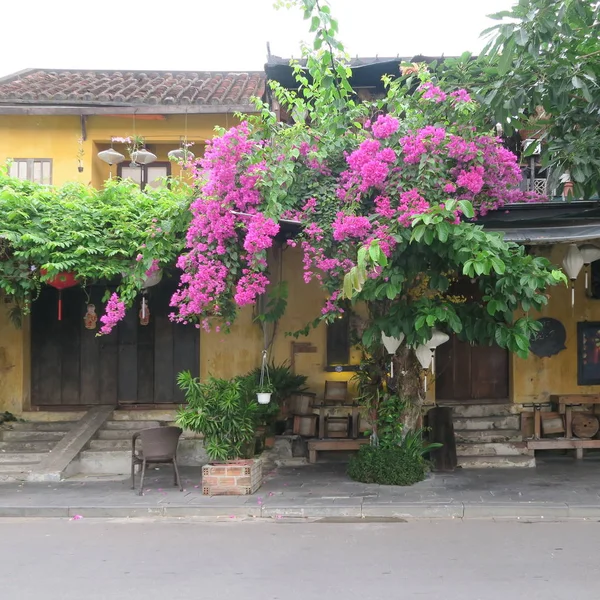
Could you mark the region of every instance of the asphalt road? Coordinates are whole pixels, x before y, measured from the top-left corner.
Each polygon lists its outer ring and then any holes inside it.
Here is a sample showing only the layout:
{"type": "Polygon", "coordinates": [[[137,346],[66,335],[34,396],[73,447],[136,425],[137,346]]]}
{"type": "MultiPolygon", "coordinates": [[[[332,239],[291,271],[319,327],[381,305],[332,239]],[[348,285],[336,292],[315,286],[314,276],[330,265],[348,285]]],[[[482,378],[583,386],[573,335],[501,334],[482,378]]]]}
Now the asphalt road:
{"type": "Polygon", "coordinates": [[[0,584],[0,598],[8,600],[233,600],[356,600],[428,598],[434,600],[566,599],[589,600],[599,598],[600,524],[587,522],[535,523],[472,521],[468,522],[348,523],[225,522],[221,523],[183,522],[120,522],[85,520],[0,521],[0,562],[3,574],[0,584]]]}

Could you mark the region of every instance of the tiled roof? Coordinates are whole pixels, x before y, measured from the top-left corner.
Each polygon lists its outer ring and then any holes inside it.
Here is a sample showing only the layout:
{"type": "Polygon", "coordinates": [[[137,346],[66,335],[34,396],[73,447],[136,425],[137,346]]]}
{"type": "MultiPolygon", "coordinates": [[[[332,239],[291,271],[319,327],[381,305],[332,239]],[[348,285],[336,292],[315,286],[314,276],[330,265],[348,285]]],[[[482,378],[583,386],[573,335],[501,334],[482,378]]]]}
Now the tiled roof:
{"type": "Polygon", "coordinates": [[[0,79],[0,104],[57,105],[151,106],[204,105],[238,106],[249,105],[251,96],[263,96],[266,75],[261,72],[234,73],[216,72],[113,71],[29,69],[0,79]]]}

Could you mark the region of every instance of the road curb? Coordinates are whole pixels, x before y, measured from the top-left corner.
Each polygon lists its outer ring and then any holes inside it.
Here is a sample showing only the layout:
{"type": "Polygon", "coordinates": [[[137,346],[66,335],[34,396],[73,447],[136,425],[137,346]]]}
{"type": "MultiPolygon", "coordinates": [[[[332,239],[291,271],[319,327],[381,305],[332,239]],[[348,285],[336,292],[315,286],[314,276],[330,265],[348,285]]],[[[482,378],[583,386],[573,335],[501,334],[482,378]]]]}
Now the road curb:
{"type": "Polygon", "coordinates": [[[265,505],[259,506],[239,504],[234,505],[204,506],[177,505],[155,506],[0,506],[0,518],[71,518],[79,516],[86,518],[173,518],[262,519],[271,520],[286,519],[303,520],[334,519],[342,521],[348,519],[369,521],[378,519],[387,521],[432,520],[522,520],[556,521],[589,519],[600,520],[600,505],[569,505],[565,503],[543,504],[528,503],[482,504],[453,503],[445,504],[371,503],[339,505],[265,505]]]}

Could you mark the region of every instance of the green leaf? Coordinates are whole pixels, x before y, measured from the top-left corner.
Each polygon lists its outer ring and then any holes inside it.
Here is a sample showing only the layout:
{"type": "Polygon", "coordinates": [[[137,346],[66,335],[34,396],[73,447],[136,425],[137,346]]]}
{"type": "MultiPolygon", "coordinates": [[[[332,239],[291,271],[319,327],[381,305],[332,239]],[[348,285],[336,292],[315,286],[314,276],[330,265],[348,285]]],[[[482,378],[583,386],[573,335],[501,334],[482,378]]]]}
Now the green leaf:
{"type": "Polygon", "coordinates": [[[466,218],[473,218],[474,216],[474,211],[473,206],[471,202],[467,200],[460,200],[459,202],[458,200],[458,205],[466,218]]]}

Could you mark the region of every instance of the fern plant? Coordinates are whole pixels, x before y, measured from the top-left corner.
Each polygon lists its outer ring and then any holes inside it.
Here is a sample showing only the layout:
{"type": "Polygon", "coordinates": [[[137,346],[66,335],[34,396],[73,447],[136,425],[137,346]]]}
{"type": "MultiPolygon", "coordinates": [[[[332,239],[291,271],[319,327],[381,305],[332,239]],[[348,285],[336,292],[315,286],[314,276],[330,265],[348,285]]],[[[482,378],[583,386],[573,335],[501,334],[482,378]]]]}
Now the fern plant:
{"type": "Polygon", "coordinates": [[[210,460],[225,461],[252,457],[254,452],[254,443],[257,402],[240,377],[228,380],[210,377],[204,382],[200,382],[199,378],[194,378],[188,370],[178,374],[178,385],[185,393],[187,405],[180,407],[177,417],[177,424],[183,428],[204,435],[204,446],[210,460]]]}

